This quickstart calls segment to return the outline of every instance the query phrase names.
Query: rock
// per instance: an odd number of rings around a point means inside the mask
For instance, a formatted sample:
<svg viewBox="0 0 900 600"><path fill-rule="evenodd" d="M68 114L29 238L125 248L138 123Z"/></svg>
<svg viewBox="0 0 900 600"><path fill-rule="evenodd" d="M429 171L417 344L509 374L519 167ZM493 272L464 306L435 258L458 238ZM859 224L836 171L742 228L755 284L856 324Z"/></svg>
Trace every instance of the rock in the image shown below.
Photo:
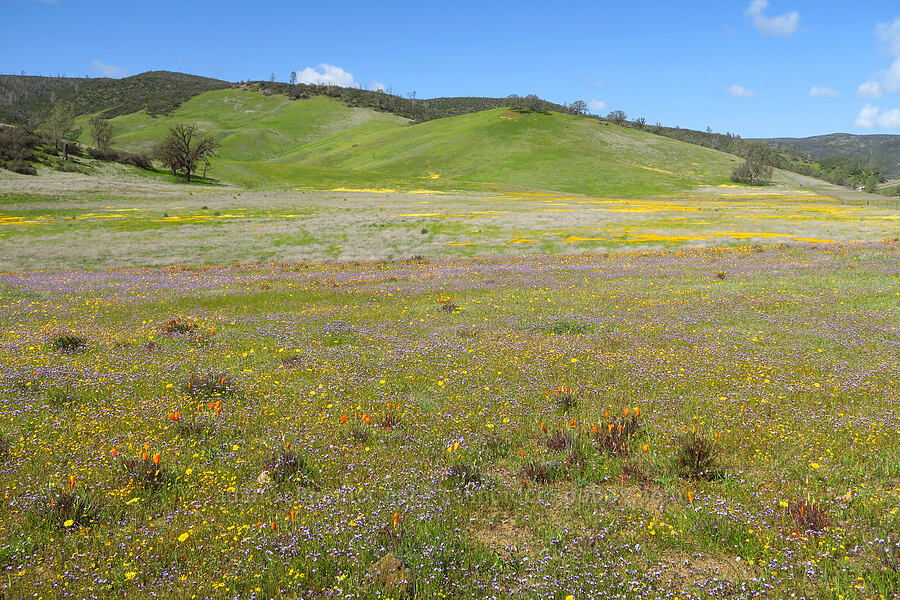
<svg viewBox="0 0 900 600"><path fill-rule="evenodd" d="M258 484L263 485L268 485L271 481L270 474L268 470L263 470L260 474L257 479Z"/></svg>
<svg viewBox="0 0 900 600"><path fill-rule="evenodd" d="M388 590L395 593L400 596L411 596L413 591L414 577L413 573L410 567L400 559L393 552L389 552L369 569L369 576L371 581L376 582Z"/></svg>

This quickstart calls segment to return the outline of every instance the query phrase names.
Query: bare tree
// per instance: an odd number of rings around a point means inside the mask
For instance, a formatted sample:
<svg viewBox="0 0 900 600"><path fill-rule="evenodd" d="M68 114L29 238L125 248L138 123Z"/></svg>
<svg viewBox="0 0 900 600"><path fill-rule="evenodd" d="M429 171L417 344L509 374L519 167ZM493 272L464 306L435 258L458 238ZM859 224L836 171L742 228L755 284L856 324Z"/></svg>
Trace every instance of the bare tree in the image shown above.
<svg viewBox="0 0 900 600"><path fill-rule="evenodd" d="M271 73L269 79L270 82L275 82L276 78L274 73Z"/></svg>
<svg viewBox="0 0 900 600"><path fill-rule="evenodd" d="M541 99L537 95L533 94L525 95L524 102L526 108L533 111L537 111L541 108L542 104Z"/></svg>
<svg viewBox="0 0 900 600"><path fill-rule="evenodd" d="M190 183L192 174L200 164L204 164L204 173L209 158L216 156L216 150L220 144L210 135L202 133L196 124L179 124L170 128L167 136L156 149L155 156L160 161L175 174L180 171L185 175L186 181Z"/></svg>
<svg viewBox="0 0 900 600"><path fill-rule="evenodd" d="M74 123L74 115L69 105L60 102L53 105L42 123L41 128L50 138L53 142L56 150L59 151L60 142L64 140L71 131Z"/></svg>
<svg viewBox="0 0 900 600"><path fill-rule="evenodd" d="M296 71L292 71L290 75L290 84L294 86L297 82L297 73Z"/></svg>
<svg viewBox="0 0 900 600"><path fill-rule="evenodd" d="M90 133L95 146L105 150L110 147L112 134L112 128L108 117L102 113L93 116L89 121Z"/></svg>
<svg viewBox="0 0 900 600"><path fill-rule="evenodd" d="M569 108L573 114L578 115L582 115L588 113L588 107L587 103L583 100L580 99L575 101L571 104Z"/></svg>
<svg viewBox="0 0 900 600"><path fill-rule="evenodd" d="M616 110L609 112L606 118L610 121L615 123L618 125L622 125L627 120L627 116L625 112L621 110Z"/></svg>
<svg viewBox="0 0 900 600"><path fill-rule="evenodd" d="M637 128L641 130L644 130L646 125L646 119L642 117L641 117L634 119L634 123Z"/></svg>

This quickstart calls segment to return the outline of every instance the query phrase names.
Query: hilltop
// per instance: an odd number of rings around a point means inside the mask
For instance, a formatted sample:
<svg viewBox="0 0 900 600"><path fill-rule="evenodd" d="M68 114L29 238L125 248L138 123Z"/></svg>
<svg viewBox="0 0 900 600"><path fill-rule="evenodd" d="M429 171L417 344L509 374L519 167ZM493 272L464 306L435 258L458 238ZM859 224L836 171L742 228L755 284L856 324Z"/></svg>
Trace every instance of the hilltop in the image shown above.
<svg viewBox="0 0 900 600"><path fill-rule="evenodd" d="M4 90L0 121L28 125L38 124L54 102L66 102L78 117L82 143L91 144L87 124L90 116L101 113L112 118L113 148L148 156L174 123L195 123L221 141L219 156L213 163L212 177L221 183L250 187L325 189L340 188L384 188L442 190L529 190L629 197L679 192L700 186L725 184L748 147L739 137L619 120L617 124L589 115L575 115L569 106L550 103L532 95L521 98L452 97L429 99L404 98L387 92L334 86L264 82L236 83L158 70L120 79L88 79L0 76L0 90ZM831 170L794 154L773 155L774 166L852 186L874 174L862 171L848 178L845 169ZM139 164L138 158L127 157L126 163Z"/></svg>
<svg viewBox="0 0 900 600"><path fill-rule="evenodd" d="M143 111L113 118L113 147L139 153L149 152L175 122L194 122L220 139L222 146L212 172L223 182L250 187L363 188L380 187L419 188L437 190L474 189L526 189L602 195L609 194L628 196L664 193L727 182L738 157L610 123L559 112L496 108L416 123L396 115L366 107L351 106L325 95L293 100L283 94L267 94L255 88L207 91L188 100L167 116L152 116ZM454 104L445 98L445 107Z"/></svg>
<svg viewBox="0 0 900 600"><path fill-rule="evenodd" d="M38 77L15 75L0 75L0 122L19 125L35 124L54 102L65 102L71 105L75 113L79 115L102 112L114 117L145 110L150 115L170 113L187 100L203 92L230 87L231 83L209 78L166 71L152 71L120 79L102 78L97 79Z"/></svg>

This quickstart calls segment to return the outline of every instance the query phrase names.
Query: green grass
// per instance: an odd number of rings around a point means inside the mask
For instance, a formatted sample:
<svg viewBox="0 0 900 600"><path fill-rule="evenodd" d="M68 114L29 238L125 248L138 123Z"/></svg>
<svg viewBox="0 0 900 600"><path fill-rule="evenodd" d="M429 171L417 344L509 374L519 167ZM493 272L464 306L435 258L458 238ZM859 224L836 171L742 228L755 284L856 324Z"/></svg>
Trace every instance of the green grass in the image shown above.
<svg viewBox="0 0 900 600"><path fill-rule="evenodd" d="M666 252L349 264L328 263L0 275L0 568L0 594L13 598L35 594L49 598L232 598L402 597L397 590L374 583L368 569L391 551L414 571L413 598L595 598L724 600L734 598L894 599L900 591L900 448L898 403L896 242L811 247L725 248ZM684 469L682 436L694 431L712 447L709 475ZM824 512L826 528L810 531L796 508L800 503ZM69 351L53 348L59 333L83 335L85 346ZM618 425L638 425L621 446L612 444ZM174 318L197 325L174 335L166 325ZM440 310L447 295L460 310Z"/></svg>
<svg viewBox="0 0 900 600"><path fill-rule="evenodd" d="M377 172L388 177L414 177L428 185L450 189L468 184L493 184L515 188L625 197L638 197L690 189L696 186L725 183L738 160L732 156L636 130L589 119L555 113L522 113L505 109L494 109L473 114L430 121L405 128L372 133L362 132L348 133L321 140L282 157L278 162Z"/></svg>
<svg viewBox="0 0 900 600"><path fill-rule="evenodd" d="M501 108L409 125L407 120L367 108L352 108L323 95L295 101L279 94L265 95L253 90L226 89L203 93L190 99L168 116L151 117L142 112L113 119L113 146L134 152L150 152L172 124L192 121L217 137L222 143L218 159L213 162L212 176L224 182L247 187L325 189L344 187L486 191L502 189L549 191L621 197L640 197L687 190L703 185L725 183L738 160L730 155L597 120L556 113L520 112Z"/></svg>
<svg viewBox="0 0 900 600"><path fill-rule="evenodd" d="M430 194L418 193L224 190L210 185L176 186L152 179L109 185L115 193L68 191L66 178L59 179L65 187L52 194L0 193L0 271L51 269L93 269L171 265L228 264L237 261L256 263L318 259L369 260L399 259L420 255L432 258L485 255L568 254L591 251L782 243L814 244L888 239L900 236L896 208L844 203L812 192L781 187L758 190L711 188L694 194L654 199L602 199L561 194L506 193ZM364 188L403 183L374 179L369 171L343 171L358 178L328 181L334 187ZM332 170L305 168L320 184ZM266 162L275 171L281 166Z"/></svg>
<svg viewBox="0 0 900 600"><path fill-rule="evenodd" d="M154 145L164 138L169 127L177 123L189 122L198 124L203 130L216 136L222 144L219 153L221 159L227 161L257 161L274 158L312 141L352 128L376 130L386 127L398 127L407 121L392 115L364 109L354 109L322 96L293 101L282 95L264 95L257 92L235 89L228 89L209 92L193 97L169 115L152 117L142 111L113 119L113 146L135 152L151 152ZM88 131L84 132L83 140L88 142Z"/></svg>

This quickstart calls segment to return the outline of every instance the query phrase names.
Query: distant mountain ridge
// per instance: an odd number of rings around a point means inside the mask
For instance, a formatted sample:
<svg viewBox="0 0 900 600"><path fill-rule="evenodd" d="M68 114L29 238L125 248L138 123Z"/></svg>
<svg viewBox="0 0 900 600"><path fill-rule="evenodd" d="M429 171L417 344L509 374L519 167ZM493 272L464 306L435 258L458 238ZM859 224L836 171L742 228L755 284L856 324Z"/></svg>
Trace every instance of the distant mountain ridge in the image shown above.
<svg viewBox="0 0 900 600"><path fill-rule="evenodd" d="M835 133L804 138L771 138L759 139L779 151L792 153L812 160L835 159L853 159L867 165L877 167L888 177L900 177L900 135L881 134L861 135Z"/></svg>
<svg viewBox="0 0 900 600"><path fill-rule="evenodd" d="M166 71L151 71L120 79L106 78L89 79L85 78L43 77L15 75L0 75L0 122L19 125L33 125L56 101L64 101L70 104L77 115L93 113L103 111L113 117L145 110L149 114L166 114L174 110L184 102L203 92L232 87L232 83L204 77Z"/></svg>

